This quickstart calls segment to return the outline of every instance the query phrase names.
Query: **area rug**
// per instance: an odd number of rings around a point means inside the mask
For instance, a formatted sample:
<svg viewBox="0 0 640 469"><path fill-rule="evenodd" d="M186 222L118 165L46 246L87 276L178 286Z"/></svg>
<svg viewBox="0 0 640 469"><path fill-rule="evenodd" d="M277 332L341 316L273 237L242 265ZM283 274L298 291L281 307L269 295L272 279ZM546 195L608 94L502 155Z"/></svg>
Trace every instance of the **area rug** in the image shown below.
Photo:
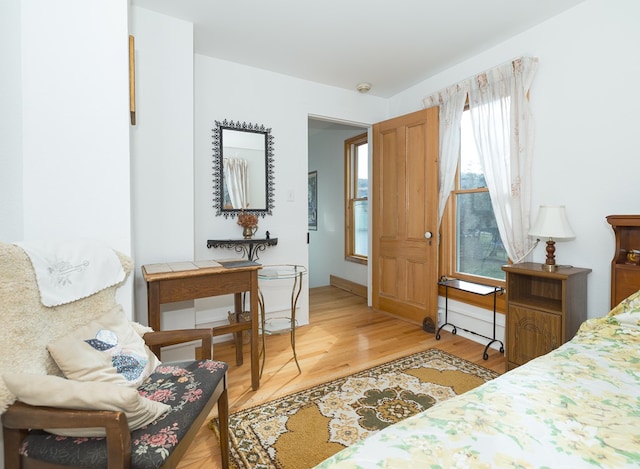
<svg viewBox="0 0 640 469"><path fill-rule="evenodd" d="M313 467L328 457L387 426L427 409L436 404L474 388L498 376L495 372L437 349L431 349L402 358L292 394L231 414L229 425L230 429L231 463L236 469L259 468L305 469ZM210 427L217 432L217 422L214 418Z"/></svg>

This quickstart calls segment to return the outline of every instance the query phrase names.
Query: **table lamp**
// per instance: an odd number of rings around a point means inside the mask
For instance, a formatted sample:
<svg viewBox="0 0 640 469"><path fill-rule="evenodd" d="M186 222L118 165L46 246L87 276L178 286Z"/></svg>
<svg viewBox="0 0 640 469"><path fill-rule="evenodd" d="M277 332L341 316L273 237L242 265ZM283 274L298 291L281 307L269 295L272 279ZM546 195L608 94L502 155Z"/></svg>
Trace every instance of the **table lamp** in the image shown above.
<svg viewBox="0 0 640 469"><path fill-rule="evenodd" d="M564 205L541 205L538 214L536 221L529 231L529 236L544 238L548 238L546 250L547 254L545 263L541 265L542 269L551 272L558 270L555 261L555 240L562 239L574 239L575 235L568 222Z"/></svg>

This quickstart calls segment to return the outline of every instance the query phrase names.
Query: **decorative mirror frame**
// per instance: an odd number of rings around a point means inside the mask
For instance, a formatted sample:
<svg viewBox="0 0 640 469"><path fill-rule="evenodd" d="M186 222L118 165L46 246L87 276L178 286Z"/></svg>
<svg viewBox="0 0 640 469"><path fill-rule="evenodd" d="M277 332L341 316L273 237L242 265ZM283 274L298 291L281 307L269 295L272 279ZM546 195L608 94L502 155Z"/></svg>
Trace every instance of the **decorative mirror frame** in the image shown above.
<svg viewBox="0 0 640 469"><path fill-rule="evenodd" d="M271 133L271 128L266 128L262 125L230 121L224 120L223 122L215 121L216 126L213 130L213 160L214 194L213 200L217 216L223 216L226 218L237 216L241 212L252 214L259 217L265 217L265 215L271 215L274 204L274 184L273 137ZM263 209L224 209L224 197L223 190L224 176L222 140L222 133L223 129L233 130L256 133L260 133L265 135L265 197L266 207Z"/></svg>

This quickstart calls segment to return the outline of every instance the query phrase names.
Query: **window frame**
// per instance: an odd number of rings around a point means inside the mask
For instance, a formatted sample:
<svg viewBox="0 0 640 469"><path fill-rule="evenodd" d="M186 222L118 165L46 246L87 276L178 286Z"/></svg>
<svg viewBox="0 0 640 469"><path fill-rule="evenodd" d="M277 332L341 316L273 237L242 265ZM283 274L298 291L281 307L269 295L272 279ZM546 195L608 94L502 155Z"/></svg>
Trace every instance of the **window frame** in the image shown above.
<svg viewBox="0 0 640 469"><path fill-rule="evenodd" d="M345 260L365 265L368 265L368 257L355 253L355 232L354 207L355 203L362 201L369 203L369 197L354 197L357 192L357 152L353 151L357 147L364 144L368 144L368 131L345 140L344 144L345 164L344 170L345 210Z"/></svg>
<svg viewBox="0 0 640 469"><path fill-rule="evenodd" d="M460 189L460 155L458 155L454 187L447 200L440 228L439 265L439 277L454 278L481 284L504 288L507 281L464 273L457 270L457 241L456 224L457 194L463 194L489 192L488 187L468 189ZM481 296L454 289L448 289L448 298L483 308L493 310L493 295ZM506 306L505 295L497 295L496 300L496 311L504 313ZM439 286L439 295L443 296L447 293L444 286ZM469 110L467 104L465 111Z"/></svg>

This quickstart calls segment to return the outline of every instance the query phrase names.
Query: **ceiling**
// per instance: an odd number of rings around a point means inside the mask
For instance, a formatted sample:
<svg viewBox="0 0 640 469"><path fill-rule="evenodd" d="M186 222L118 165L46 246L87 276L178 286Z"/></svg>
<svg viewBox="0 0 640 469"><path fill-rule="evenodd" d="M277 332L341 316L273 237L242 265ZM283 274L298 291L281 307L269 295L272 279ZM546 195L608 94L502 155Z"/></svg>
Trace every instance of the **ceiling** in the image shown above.
<svg viewBox="0 0 640 469"><path fill-rule="evenodd" d="M387 98L424 80L580 3L585 0L319 0L131 0L132 5L188 21L194 24L194 49L196 53L354 91L360 82L371 82L370 94Z"/></svg>

